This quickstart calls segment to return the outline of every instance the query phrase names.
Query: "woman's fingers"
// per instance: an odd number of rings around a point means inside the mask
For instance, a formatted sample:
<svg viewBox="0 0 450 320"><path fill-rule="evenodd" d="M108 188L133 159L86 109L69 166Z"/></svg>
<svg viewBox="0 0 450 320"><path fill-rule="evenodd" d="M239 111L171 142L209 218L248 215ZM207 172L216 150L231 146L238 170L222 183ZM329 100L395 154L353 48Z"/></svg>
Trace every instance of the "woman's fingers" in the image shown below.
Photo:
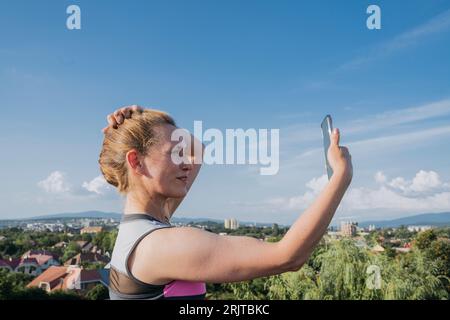
<svg viewBox="0 0 450 320"><path fill-rule="evenodd" d="M142 107L141 107L137 105L132 105L131 108L132 111L135 112L141 112L143 111Z"/></svg>
<svg viewBox="0 0 450 320"><path fill-rule="evenodd" d="M115 118L113 114L109 114L107 117L107 119L109 126L112 126L113 128L117 128L117 123Z"/></svg>
<svg viewBox="0 0 450 320"><path fill-rule="evenodd" d="M340 133L338 128L335 128L332 133L331 140L334 145L339 145L340 139Z"/></svg>
<svg viewBox="0 0 450 320"><path fill-rule="evenodd" d="M130 106L126 106L116 110L116 111L111 114L110 113L107 117L108 126L102 129L103 134L104 132L105 134L109 127L114 127L112 128L117 129L119 125L123 123L126 119L131 118L132 113L135 112L142 112L143 108L137 105L132 105Z"/></svg>
<svg viewBox="0 0 450 320"><path fill-rule="evenodd" d="M119 125L123 123L124 117L122 113L121 109L114 111L114 116L117 123L117 125Z"/></svg>

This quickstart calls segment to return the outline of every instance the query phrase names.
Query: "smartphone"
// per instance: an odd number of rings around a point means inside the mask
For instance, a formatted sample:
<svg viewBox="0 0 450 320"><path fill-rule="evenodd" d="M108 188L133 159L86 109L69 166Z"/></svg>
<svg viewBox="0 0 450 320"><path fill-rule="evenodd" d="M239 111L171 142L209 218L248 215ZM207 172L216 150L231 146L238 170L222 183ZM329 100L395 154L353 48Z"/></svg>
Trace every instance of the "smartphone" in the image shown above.
<svg viewBox="0 0 450 320"><path fill-rule="evenodd" d="M327 155L330 144L332 131L333 130L332 123L332 119L330 115L326 115L321 124L323 140L324 151L325 155L325 168L327 172L328 178L329 180L333 174L333 170L329 164Z"/></svg>

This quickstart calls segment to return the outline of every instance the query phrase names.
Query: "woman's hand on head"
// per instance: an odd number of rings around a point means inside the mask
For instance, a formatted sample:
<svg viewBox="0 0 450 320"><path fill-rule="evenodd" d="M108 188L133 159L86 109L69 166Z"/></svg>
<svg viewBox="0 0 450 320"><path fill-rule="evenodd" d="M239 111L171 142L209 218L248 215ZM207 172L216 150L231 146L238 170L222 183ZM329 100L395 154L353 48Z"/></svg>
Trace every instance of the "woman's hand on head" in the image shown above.
<svg viewBox="0 0 450 320"><path fill-rule="evenodd" d="M343 173L349 184L352 179L353 173L353 169L351 155L347 147L339 145L340 137L340 131L336 128L333 132L331 136L331 143L327 153L329 162L333 172Z"/></svg>
<svg viewBox="0 0 450 320"><path fill-rule="evenodd" d="M112 128L117 129L119 125L123 123L125 119L130 118L132 113L135 112L142 112L143 110L144 109L140 106L136 105L129 105L131 106L126 106L116 110L116 111L108 115L107 118L108 125L104 128L102 130L103 133L107 133L105 132L110 128Z"/></svg>

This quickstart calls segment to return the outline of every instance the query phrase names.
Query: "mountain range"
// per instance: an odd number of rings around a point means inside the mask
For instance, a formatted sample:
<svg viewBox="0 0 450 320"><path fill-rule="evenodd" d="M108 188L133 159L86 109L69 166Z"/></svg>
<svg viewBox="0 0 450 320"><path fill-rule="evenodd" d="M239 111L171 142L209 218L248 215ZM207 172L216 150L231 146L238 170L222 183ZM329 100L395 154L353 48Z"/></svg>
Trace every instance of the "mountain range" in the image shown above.
<svg viewBox="0 0 450 320"><path fill-rule="evenodd" d="M450 226L450 212L443 212L441 213L427 213L404 217L391 220L375 220L358 222L360 227L366 227L370 225L374 225L378 228L395 227L413 225L417 225L446 226ZM22 220L48 220L53 219L84 218L102 218L120 220L122 215L114 212L90 211L84 211L86 212L68 213L64 213L38 216L30 218L19 219ZM223 223L223 219L204 218L174 217L171 222L178 223L187 223L191 222L198 223L207 221L219 223ZM239 221L241 225L255 225L255 222ZM256 226L271 226L273 223L256 223Z"/></svg>

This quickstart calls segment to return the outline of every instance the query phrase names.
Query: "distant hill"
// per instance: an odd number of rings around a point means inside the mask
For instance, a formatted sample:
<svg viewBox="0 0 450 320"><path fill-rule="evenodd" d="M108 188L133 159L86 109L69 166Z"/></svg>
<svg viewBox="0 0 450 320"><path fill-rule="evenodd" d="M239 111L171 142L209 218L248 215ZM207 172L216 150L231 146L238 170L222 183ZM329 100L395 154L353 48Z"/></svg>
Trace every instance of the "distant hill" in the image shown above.
<svg viewBox="0 0 450 320"><path fill-rule="evenodd" d="M20 219L21 220L44 220L63 219L78 218L76 219L85 218L94 218L103 219L101 218L120 220L122 216L122 214L112 212L92 211L87 211L85 212L69 213L65 213L46 215ZM222 219L204 218L176 217L171 218L173 223L184 223L186 224L190 222L197 223L206 222L208 221L222 224L225 221ZM256 226L271 226L273 223L256 223ZM242 225L255 224L254 222L238 221Z"/></svg>
<svg viewBox="0 0 450 320"><path fill-rule="evenodd" d="M93 211L87 211L85 212L69 213L65 213L46 215L38 216L29 218L25 218L22 220L44 220L57 219L61 219L78 218L76 219L85 218L112 219L120 220L123 214L111 212ZM206 221L210 221L214 222L223 223L223 220L220 220L208 218L197 218L179 217L175 217L171 220L174 222L185 223L192 222L197 223Z"/></svg>
<svg viewBox="0 0 450 320"><path fill-rule="evenodd" d="M118 220L121 218L121 214L111 212L93 211L85 211L87 212L69 213L63 213L57 214L45 215L21 219L24 220L47 220L54 219L81 218L99 218L114 219Z"/></svg>
<svg viewBox="0 0 450 320"><path fill-rule="evenodd" d="M428 225L440 227L445 226L450 226L450 212L444 212L440 213L430 213L422 214L390 220L382 220L366 221L359 223L359 227L367 227L370 225L374 225L378 228L379 227L383 228L392 227L396 227L414 225Z"/></svg>
<svg viewBox="0 0 450 320"><path fill-rule="evenodd" d="M374 225L381 228L414 225L429 225L441 227L442 226L450 226L450 212L444 212L440 213L428 213L411 216L390 220L380 220L364 221L359 223L359 227L367 227L370 225ZM30 218L19 219L22 220L47 220L54 219L85 218L102 218L120 220L122 216L122 214L112 212L92 211L85 211L87 212L68 213L64 213L38 216ZM188 222L199 223L209 221L219 223L223 223L223 219L203 218L178 217L174 216L172 220L173 223L190 223ZM257 226L271 226L273 223L256 223ZM255 224L251 222L239 221L240 225Z"/></svg>

